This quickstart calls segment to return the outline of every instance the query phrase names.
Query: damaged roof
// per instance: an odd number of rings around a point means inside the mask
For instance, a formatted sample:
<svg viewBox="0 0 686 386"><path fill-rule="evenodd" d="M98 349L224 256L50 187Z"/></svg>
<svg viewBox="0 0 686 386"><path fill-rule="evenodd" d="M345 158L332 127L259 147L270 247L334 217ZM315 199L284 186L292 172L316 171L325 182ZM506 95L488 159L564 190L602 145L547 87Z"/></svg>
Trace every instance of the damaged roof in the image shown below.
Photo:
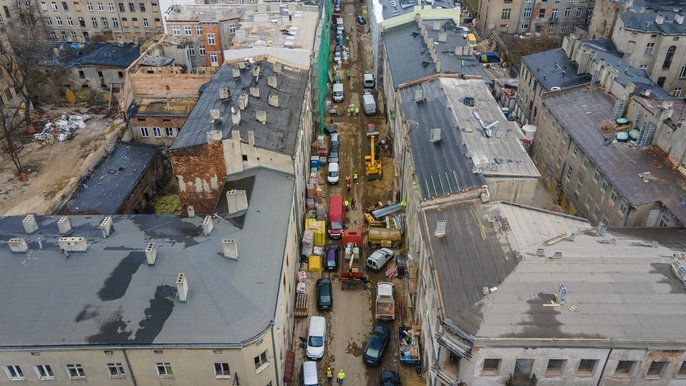
<svg viewBox="0 0 686 386"><path fill-rule="evenodd" d="M222 139L232 138L232 130L239 130L242 140L247 140L249 131L253 131L255 139L255 147L293 156L295 152L295 145L300 125L300 119L304 102L308 71L283 65L280 73L274 72L274 65L267 59L256 61L250 59L243 62L245 65L238 77L233 78L233 68L238 66L225 64L216 72L210 81L201 87L201 94L197 102L171 146L173 150L207 143L207 133L212 130L222 131ZM239 107L239 95L248 95L248 105L243 111ZM259 122L256 118L256 111L266 111L266 124ZM240 113L241 120L237 125L232 123L232 108ZM221 118L214 123L210 123L212 109L218 109ZM223 87L227 88L230 94L229 98L225 100L220 99L219 90ZM278 96L278 107L268 105L269 95ZM269 76L276 76L277 87L273 88L268 85ZM256 87L259 91L259 98L250 94L250 87ZM252 74L255 68L259 68L259 77Z"/></svg>
<svg viewBox="0 0 686 386"><path fill-rule="evenodd" d="M140 55L140 46L133 44L95 43L64 43L59 46L59 61L68 68L80 66L104 66L126 68L130 66Z"/></svg>
<svg viewBox="0 0 686 386"><path fill-rule="evenodd" d="M259 168L244 172L240 178L252 178L254 187L248 196L248 207L242 229L221 217L215 217L213 231L206 237L202 230L203 217L185 218L168 215L143 215L113 216L113 232L105 239L99 227L103 216L70 216L73 237L85 237L88 244L87 252L61 253L57 241L60 236L55 215L36 217L39 230L29 236L22 226L23 216L0 217L0 278L4 284L0 306L7 311L0 320L0 348L89 345L108 346L114 345L236 347L249 343L271 325L274 318L288 228L290 219L294 185L293 178L279 172ZM187 303L180 303L176 295L176 281L178 273L186 273L189 291ZM222 240L229 236L237 242L239 257L235 261L222 256ZM30 251L23 253L11 253L7 240L17 237L26 239ZM147 264L144 250L149 242L155 242L159 252L153 267Z"/></svg>

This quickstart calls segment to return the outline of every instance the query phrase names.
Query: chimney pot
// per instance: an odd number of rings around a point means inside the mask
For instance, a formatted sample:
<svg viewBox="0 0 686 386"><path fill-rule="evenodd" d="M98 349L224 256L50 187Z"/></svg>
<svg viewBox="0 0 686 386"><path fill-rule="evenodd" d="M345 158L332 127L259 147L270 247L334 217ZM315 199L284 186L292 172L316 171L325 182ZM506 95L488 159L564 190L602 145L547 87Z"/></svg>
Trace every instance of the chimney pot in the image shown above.
<svg viewBox="0 0 686 386"><path fill-rule="evenodd" d="M269 75L267 79L269 88L270 87L276 89L278 85L277 78L275 75Z"/></svg>
<svg viewBox="0 0 686 386"><path fill-rule="evenodd" d="M59 219L57 223L59 232L61 235L65 235L70 233L72 229L69 218L66 216L64 216Z"/></svg>
<svg viewBox="0 0 686 386"><path fill-rule="evenodd" d="M84 252L88 249L88 245L85 237L60 237L58 240L58 245L62 251L71 252L69 251L80 252Z"/></svg>
<svg viewBox="0 0 686 386"><path fill-rule="evenodd" d="M187 208L187 215L190 219L191 218L195 217L195 213L194 208L192 205L189 205Z"/></svg>
<svg viewBox="0 0 686 386"><path fill-rule="evenodd" d="M31 234L37 231L38 230L38 226L34 215L28 215L22 220L22 224L26 233Z"/></svg>
<svg viewBox="0 0 686 386"><path fill-rule="evenodd" d="M187 300L189 290L188 286L188 282L185 273L179 273L177 277L176 283L178 296L179 296L179 301L182 302L186 302Z"/></svg>
<svg viewBox="0 0 686 386"><path fill-rule="evenodd" d="M229 99L230 95L229 89L226 87L220 87L219 90L219 96L220 100L225 100Z"/></svg>
<svg viewBox="0 0 686 386"><path fill-rule="evenodd" d="M236 189L227 191L226 195L228 208L227 209L229 215L231 215L247 210L248 206L247 195L245 190L234 190Z"/></svg>
<svg viewBox="0 0 686 386"><path fill-rule="evenodd" d="M267 123L267 115L265 110L256 110L256 120L264 125Z"/></svg>
<svg viewBox="0 0 686 386"><path fill-rule="evenodd" d="M146 247L145 252L148 266L149 265L154 265L156 261L158 250L157 246L155 242L149 242Z"/></svg>
<svg viewBox="0 0 686 386"><path fill-rule="evenodd" d="M203 232L204 236L208 236L210 235L212 231L214 226L213 219L211 215L207 215L204 219L202 225Z"/></svg>
<svg viewBox="0 0 686 386"><path fill-rule="evenodd" d="M103 238L107 238L110 235L113 230L113 224L112 219L110 216L106 216L101 222L99 226L102 232L103 236Z"/></svg>
<svg viewBox="0 0 686 386"><path fill-rule="evenodd" d="M268 104L271 106L275 107L279 107L279 99L277 94L270 94L268 98Z"/></svg>
<svg viewBox="0 0 686 386"><path fill-rule="evenodd" d="M657 16L656 14L655 23L658 25L662 25L664 22L664 16L659 14Z"/></svg>
<svg viewBox="0 0 686 386"><path fill-rule="evenodd" d="M247 94L243 94L239 96L239 108L240 110L244 110L247 108L248 102L249 99Z"/></svg>
<svg viewBox="0 0 686 386"><path fill-rule="evenodd" d="M221 115L220 114L220 110L218 109L211 109L210 112L210 121L211 123L215 123L220 120Z"/></svg>
<svg viewBox="0 0 686 386"><path fill-rule="evenodd" d="M240 109L235 109L233 106L231 110L232 112L232 122L234 125L238 125L240 123L241 117Z"/></svg>
<svg viewBox="0 0 686 386"><path fill-rule="evenodd" d="M273 70L274 72L279 74L282 73L282 64L278 62L277 62L273 64Z"/></svg>
<svg viewBox="0 0 686 386"><path fill-rule="evenodd" d="M240 69L236 67L233 67L232 70L232 77L235 79L240 77Z"/></svg>
<svg viewBox="0 0 686 386"><path fill-rule="evenodd" d="M222 243L223 243L223 251L224 257L230 259L234 260L238 260L238 253L236 240L230 239L224 239Z"/></svg>
<svg viewBox="0 0 686 386"><path fill-rule="evenodd" d="M254 98L259 98L260 96L260 89L256 86L251 86L249 90L251 96L256 97Z"/></svg>
<svg viewBox="0 0 686 386"><path fill-rule="evenodd" d="M25 239L21 238L13 238L8 241L8 242L11 252L25 252L29 250L28 245Z"/></svg>

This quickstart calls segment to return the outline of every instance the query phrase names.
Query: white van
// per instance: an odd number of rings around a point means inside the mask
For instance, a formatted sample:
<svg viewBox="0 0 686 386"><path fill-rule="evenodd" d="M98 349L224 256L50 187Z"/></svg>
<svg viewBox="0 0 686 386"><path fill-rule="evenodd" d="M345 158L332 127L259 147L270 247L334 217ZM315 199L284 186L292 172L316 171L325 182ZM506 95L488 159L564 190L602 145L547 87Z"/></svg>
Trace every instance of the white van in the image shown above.
<svg viewBox="0 0 686 386"><path fill-rule="evenodd" d="M318 360L322 358L324 353L326 334L326 322L324 317L316 316L311 316L310 318L308 335L306 353L307 358L313 360Z"/></svg>
<svg viewBox="0 0 686 386"><path fill-rule="evenodd" d="M392 250L388 248L382 248L377 250L367 257L367 267L374 271L378 272L383 268L388 261L392 259L394 255Z"/></svg>
<svg viewBox="0 0 686 386"><path fill-rule="evenodd" d="M365 73L363 76L363 87L366 89L370 89L375 87L375 81L373 75L368 73Z"/></svg>
<svg viewBox="0 0 686 386"><path fill-rule="evenodd" d="M342 83L338 83L333 85L333 98L332 98L334 102L342 102L344 99L344 88Z"/></svg>
<svg viewBox="0 0 686 386"><path fill-rule="evenodd" d="M367 115L376 115L377 111L377 109L375 101L373 95L370 93L366 93L370 89L366 89L364 94L362 96L362 104L364 112Z"/></svg>
<svg viewBox="0 0 686 386"><path fill-rule="evenodd" d="M318 379L318 374L316 364L316 362L312 361L306 361L302 363L301 374L301 386L319 386Z"/></svg>

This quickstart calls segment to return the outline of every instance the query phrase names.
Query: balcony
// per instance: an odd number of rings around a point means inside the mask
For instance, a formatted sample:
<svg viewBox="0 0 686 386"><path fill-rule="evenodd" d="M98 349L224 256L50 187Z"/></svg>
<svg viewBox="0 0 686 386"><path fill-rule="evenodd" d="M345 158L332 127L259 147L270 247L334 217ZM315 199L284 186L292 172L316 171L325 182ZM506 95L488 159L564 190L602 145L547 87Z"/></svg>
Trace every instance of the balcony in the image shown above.
<svg viewBox="0 0 686 386"><path fill-rule="evenodd" d="M452 386L458 386L459 382L457 380L457 373L458 369L456 364L451 364L449 360L445 360L440 366L438 363L434 363L430 370L435 372L437 377L441 380L444 384Z"/></svg>

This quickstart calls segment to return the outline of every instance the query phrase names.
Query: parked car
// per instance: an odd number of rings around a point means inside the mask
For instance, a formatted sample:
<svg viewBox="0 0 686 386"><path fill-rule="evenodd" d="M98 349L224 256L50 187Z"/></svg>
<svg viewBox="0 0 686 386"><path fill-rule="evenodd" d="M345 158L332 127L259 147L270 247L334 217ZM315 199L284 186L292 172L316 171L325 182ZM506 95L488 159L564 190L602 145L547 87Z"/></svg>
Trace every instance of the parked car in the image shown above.
<svg viewBox="0 0 686 386"><path fill-rule="evenodd" d="M394 371L383 371L380 376L380 385L383 386L396 386L401 385L399 374L398 372Z"/></svg>
<svg viewBox="0 0 686 386"><path fill-rule="evenodd" d="M334 62L340 62L342 59L341 47L339 46L337 46L334 52L334 54L333 58Z"/></svg>
<svg viewBox="0 0 686 386"><path fill-rule="evenodd" d="M366 24L366 20L362 15L358 15L356 18L357 23L360 25L364 25Z"/></svg>
<svg viewBox="0 0 686 386"><path fill-rule="evenodd" d="M373 329L370 337L364 351L363 359L365 364L375 366L380 363L385 349L388 344L390 336L390 331L387 327L380 325L376 325Z"/></svg>
<svg viewBox="0 0 686 386"><path fill-rule="evenodd" d="M330 244L326 246L325 255L325 260L324 269L328 271L332 271L334 272L338 270L338 265L340 250L336 244Z"/></svg>
<svg viewBox="0 0 686 386"><path fill-rule="evenodd" d="M332 185L334 185L338 184L340 176L340 173L339 164L336 162L332 163L329 163L328 167L327 178L327 182Z"/></svg>
<svg viewBox="0 0 686 386"><path fill-rule="evenodd" d="M333 143L330 147L328 157L328 163L339 162L339 150L338 145L333 145Z"/></svg>
<svg viewBox="0 0 686 386"><path fill-rule="evenodd" d="M341 84L342 82L341 77L337 74L333 76L333 84Z"/></svg>
<svg viewBox="0 0 686 386"><path fill-rule="evenodd" d="M317 306L319 310L328 310L332 309L333 302L332 299L332 284L330 279L327 278L317 279L316 285L317 299Z"/></svg>
<svg viewBox="0 0 686 386"><path fill-rule="evenodd" d="M334 146L339 147L340 145L340 133L336 132L330 134L330 146Z"/></svg>

